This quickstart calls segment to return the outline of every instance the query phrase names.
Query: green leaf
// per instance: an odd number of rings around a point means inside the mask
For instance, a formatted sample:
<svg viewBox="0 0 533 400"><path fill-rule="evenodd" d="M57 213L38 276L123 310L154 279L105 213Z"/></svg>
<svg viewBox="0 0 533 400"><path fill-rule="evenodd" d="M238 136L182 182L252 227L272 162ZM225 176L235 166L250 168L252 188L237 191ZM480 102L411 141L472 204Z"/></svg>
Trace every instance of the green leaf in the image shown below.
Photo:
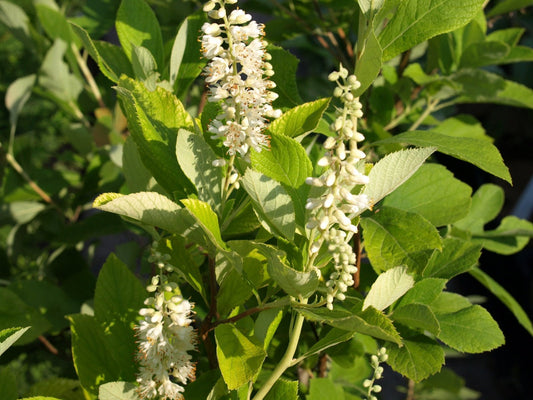
<svg viewBox="0 0 533 400"><path fill-rule="evenodd" d="M440 332L440 325L434 313L428 305L419 303L409 303L404 306L396 308L391 316L394 321L412 328L417 328L431 333L437 336Z"/></svg>
<svg viewBox="0 0 533 400"><path fill-rule="evenodd" d="M288 266L280 260L279 256L274 249L266 246L263 246L258 249L262 253L267 257L269 274L284 291L291 296L296 297L302 296L304 299L309 297L318 289L319 280L316 271L304 272L298 271Z"/></svg>
<svg viewBox="0 0 533 400"><path fill-rule="evenodd" d="M283 317L283 310L274 308L265 310L259 313L254 324L254 337L261 343L263 343L263 347L266 351L270 343L273 338L276 331Z"/></svg>
<svg viewBox="0 0 533 400"><path fill-rule="evenodd" d="M222 201L221 196L222 174L222 169L218 167L213 166L212 163L217 157L208 144L204 141L203 136L180 128L176 144L176 157L184 173L195 186L197 190L199 199L207 203L216 211L220 214L220 208Z"/></svg>
<svg viewBox="0 0 533 400"><path fill-rule="evenodd" d="M139 400L140 398L136 392L137 387L135 384L127 382L111 382L104 384L99 387L99 400Z"/></svg>
<svg viewBox="0 0 533 400"><path fill-rule="evenodd" d="M3 399L8 400L17 400L18 396L18 392L17 377L9 368L0 368L0 393L2 393Z"/></svg>
<svg viewBox="0 0 533 400"><path fill-rule="evenodd" d="M79 380L62 378L55 377L37 382L31 388L27 394L27 396L47 396L63 400L79 400L83 398L82 388L80 384ZM30 397L33 398L37 397Z"/></svg>
<svg viewBox="0 0 533 400"><path fill-rule="evenodd" d="M225 274L223 279L220 283L220 287L217 293L217 311L222 315L227 315L230 311L236 307L244 304L252 294L252 287L235 269L231 269L228 273Z"/></svg>
<svg viewBox="0 0 533 400"><path fill-rule="evenodd" d="M497 41L487 41L470 44L462 53L459 68L476 68L489 65L500 64L507 56L510 52L511 48L505 43Z"/></svg>
<svg viewBox="0 0 533 400"><path fill-rule="evenodd" d="M382 8L385 2L385 0L357 0L357 2L361 10L365 15L368 18L373 15Z"/></svg>
<svg viewBox="0 0 533 400"><path fill-rule="evenodd" d="M25 335L21 337L17 340L17 345L21 345L30 343L52 327L49 321L43 316L41 312L28 304L14 291L9 288L4 287L0 287L0 330L13 327L32 326L27 331Z"/></svg>
<svg viewBox="0 0 533 400"><path fill-rule="evenodd" d="M333 382L327 378L315 378L310 380L310 385L309 394L306 398L306 400L322 400L326 399L331 400L345 400L345 394L342 386Z"/></svg>
<svg viewBox="0 0 533 400"><path fill-rule="evenodd" d="M353 338L357 333L353 331L348 331L336 328L332 328L326 335L317 342L310 348L301 356L298 358L303 359L318 354L323 351L340 343L345 342Z"/></svg>
<svg viewBox="0 0 533 400"><path fill-rule="evenodd" d="M56 39L60 39L69 44L74 44L78 46L80 42L79 38L74 33L65 16L61 13L44 4L36 4L36 9L39 20L49 37L54 40Z"/></svg>
<svg viewBox="0 0 533 400"><path fill-rule="evenodd" d="M298 389L299 381L290 381L283 379L278 379L266 396L264 400L298 400Z"/></svg>
<svg viewBox="0 0 533 400"><path fill-rule="evenodd" d="M106 60L101 56L95 44L85 29L74 23L70 22L71 27L74 33L78 35L87 51L93 59L98 65L103 74L109 79L114 82L118 82L121 71L116 70L107 64ZM122 73L129 75L126 71L122 71ZM126 61L129 63L126 57ZM131 71L131 65L130 68Z"/></svg>
<svg viewBox="0 0 533 400"><path fill-rule="evenodd" d="M421 272L426 265L429 252L442 247L440 235L435 227L420 215L397 209L383 207L379 211L367 217L361 218L361 223L366 250L373 267L377 271L384 271L403 264L412 272Z"/></svg>
<svg viewBox="0 0 533 400"><path fill-rule="evenodd" d="M454 226L467 231L478 233L483 232L484 225L497 217L503 207L504 201L504 192L502 188L493 184L484 184L476 191L472 197L472 202L470 210L466 217L454 223Z"/></svg>
<svg viewBox="0 0 533 400"><path fill-rule="evenodd" d="M150 51L144 47L134 45L132 48L131 61L134 73L136 78L144 83L144 84L149 91L155 90L159 76L157 69L157 63Z"/></svg>
<svg viewBox="0 0 533 400"><path fill-rule="evenodd" d="M279 47L273 46L272 45L268 47L268 51L272 58L269 62L271 63L275 72L271 79L276 85L275 91L279 96L273 103L273 107L295 107L303 102L299 94L296 82L296 73L298 65L298 59L287 51Z"/></svg>
<svg viewBox="0 0 533 400"><path fill-rule="evenodd" d="M414 285L412 289L407 292L402 298L398 304L398 307L402 307L408 304L414 303L429 304L433 302L441 293L447 281L444 279L430 278L426 278L419 281Z"/></svg>
<svg viewBox="0 0 533 400"><path fill-rule="evenodd" d="M371 307L362 312L362 301L358 301L356 305L350 311L337 307L332 311L325 308L298 308L295 310L309 320L325 323L336 328L352 332L357 332L377 338L393 342L401 346L401 338L390 319L386 317L383 313Z"/></svg>
<svg viewBox="0 0 533 400"><path fill-rule="evenodd" d="M154 92L149 92L143 84L122 76L117 90L127 117L132 137L138 147L142 161L155 178L168 193L192 193L194 188L181 169L176 158L175 152L177 135L180 128L192 130L194 126L191 118L179 100L171 93L159 87Z"/></svg>
<svg viewBox="0 0 533 400"><path fill-rule="evenodd" d="M503 334L497 324L488 312L482 307L478 305L474 305L451 313L445 314L436 314L441 327L441 331L438 337L444 343L452 348L462 352L473 353L479 353L492 350L504 344L505 340Z"/></svg>
<svg viewBox="0 0 533 400"><path fill-rule="evenodd" d="M35 201L16 201L5 205L5 211L7 211L12 219L18 224L24 224L30 222L34 218L42 211L46 209L46 205L42 203Z"/></svg>
<svg viewBox="0 0 533 400"><path fill-rule="evenodd" d="M417 146L431 146L432 152L436 148L440 152L471 163L479 168L511 183L511 177L508 170L503 161L498 149L492 144L485 140L462 137L455 137L441 134L431 131L413 131L403 133L387 139L373 143L377 145L392 143L405 143Z"/></svg>
<svg viewBox="0 0 533 400"><path fill-rule="evenodd" d="M473 242L478 243L488 250L497 253L507 255L513 254L520 251L528 244L531 237L533 237L533 224L527 220L523 220L514 216L507 216L502 220L500 225L496 229L482 233L474 233L472 238Z"/></svg>
<svg viewBox="0 0 533 400"><path fill-rule="evenodd" d="M215 327L215 336L217 347L216 351L220 369L225 382L229 389L233 390L255 379L260 370L267 353L262 347L255 344L232 324L224 324Z"/></svg>
<svg viewBox="0 0 533 400"><path fill-rule="evenodd" d="M8 288L18 295L29 306L38 311L40 316L44 317L51 325L50 329L56 332L58 332L68 327L68 321L66 321L65 316L79 310L80 303L72 300L65 292L62 288L45 280L30 279L14 281Z"/></svg>
<svg viewBox="0 0 533 400"><path fill-rule="evenodd" d="M470 196L472 191L469 186L455 178L444 166L437 164L424 164L402 185L384 199L383 205L401 209L419 214L436 226L448 225L462 218L468 214L471 201Z"/></svg>
<svg viewBox="0 0 533 400"><path fill-rule="evenodd" d="M437 296L435 300L431 302L430 306L435 314L445 314L454 313L463 309L469 308L472 304L468 299L458 294L449 292L442 292Z"/></svg>
<svg viewBox="0 0 533 400"><path fill-rule="evenodd" d="M106 76L114 82L118 83L121 75L126 75L133 78L134 76L133 68L130 61L121 47L104 41L94 41L94 46L100 59L99 67L102 68L103 64L110 71ZM109 74L113 74L110 78ZM103 71L105 75L105 70L103 70Z"/></svg>
<svg viewBox="0 0 533 400"><path fill-rule="evenodd" d="M11 130L15 132L18 118L24 106L31 96L32 90L36 82L36 74L32 74L24 77L19 78L10 84L5 95L5 107L9 110L10 118Z"/></svg>
<svg viewBox="0 0 533 400"><path fill-rule="evenodd" d="M75 367L82 386L88 393L92 394L91 398L95 399L98 391L98 387L101 383L120 380L120 362L115 358L117 354L115 353L113 348L107 343L103 329L92 316L80 314L67 316L71 324L72 340L72 355ZM133 364L133 358L132 355L126 359L128 363Z"/></svg>
<svg viewBox="0 0 533 400"><path fill-rule="evenodd" d="M113 253L107 259L99 274L95 290L94 303L94 312L97 320L104 324L112 324L125 330L124 334L116 333L126 341L129 332L131 334L132 322L135 321L138 315L138 310L143 307L144 300L147 296L143 286L134 276L124 263L117 258ZM129 347L135 348L132 342Z"/></svg>
<svg viewBox="0 0 533 400"><path fill-rule="evenodd" d="M4 329L0 331L0 356L19 339L27 330L31 328L30 326L27 327L21 328L15 327L17 328L10 328Z"/></svg>
<svg viewBox="0 0 533 400"><path fill-rule="evenodd" d="M140 192L127 195L122 195L114 193L106 193L99 196L94 200L93 207L98 209L134 219L148 225L162 228L174 233L182 234L186 228L179 225L191 219L187 217L180 206L159 193L151 192Z"/></svg>
<svg viewBox="0 0 533 400"><path fill-rule="evenodd" d="M510 310L521 325L533 336L533 326L531 321L525 311L515 299L498 283L483 271L478 268L474 268L468 272L483 285L505 305Z"/></svg>
<svg viewBox="0 0 533 400"><path fill-rule="evenodd" d="M360 57L356 64L355 71L356 76L361 85L358 89L353 92L353 96L358 96L365 92L368 87L372 84L380 72L382 65L382 49L378 40L376 37L372 27L369 27L369 31L364 43Z"/></svg>
<svg viewBox="0 0 533 400"><path fill-rule="evenodd" d="M61 102L65 102L69 108L68 102L75 102L77 98L83 89L82 83L74 74L70 73L68 65L64 62L63 58L67 49L67 44L60 39L56 39L47 52L41 66L41 74L39 77L39 85L46 89ZM61 79L56 78L61 75Z"/></svg>
<svg viewBox="0 0 533 400"><path fill-rule="evenodd" d="M141 46L147 48L153 55L158 65L163 65L163 45L160 27L156 17L154 13L144 0L123 0L117 13L116 26L117 33L121 44L126 54L131 61L134 46Z"/></svg>
<svg viewBox="0 0 533 400"><path fill-rule="evenodd" d="M533 108L533 90L524 85L508 80L506 80L499 75L480 69L463 69L448 77L455 83L460 85L461 89L458 90L457 97L452 100L456 103L490 103L508 105L518 107Z"/></svg>
<svg viewBox="0 0 533 400"><path fill-rule="evenodd" d="M31 25L28 17L22 8L15 4L9 1L0 1L0 22L6 25L13 35L16 38L28 46L30 47L34 44L31 39L29 26Z"/></svg>
<svg viewBox="0 0 533 400"><path fill-rule="evenodd" d="M487 135L481 123L472 116L467 114L461 114L454 117L447 118L438 125L432 128L432 131L445 135L457 137L468 137L476 139L481 139L493 142L493 138Z"/></svg>
<svg viewBox="0 0 533 400"><path fill-rule="evenodd" d="M279 118L275 119L270 125L268 129L269 132L290 137L295 137L306 134L314 130L317 126L324 112L329 107L330 97L317 100L302 104L287 111Z"/></svg>
<svg viewBox="0 0 533 400"><path fill-rule="evenodd" d="M363 193L367 195L374 205L410 178L424 162L435 150L436 148L428 147L420 149L408 149L389 154L375 164L368 175L369 179L369 183L363 188Z"/></svg>
<svg viewBox="0 0 533 400"><path fill-rule="evenodd" d="M378 310L382 311L404 295L408 290L412 288L414 284L414 280L405 267L399 266L390 269L380 274L371 287L363 303L363 312L367 307L371 306Z"/></svg>
<svg viewBox="0 0 533 400"><path fill-rule="evenodd" d="M131 136L128 136L123 145L122 158L122 170L130 193L146 191L157 191L164 195L164 190L159 186L151 174L142 162L138 149Z"/></svg>
<svg viewBox="0 0 533 400"><path fill-rule="evenodd" d="M67 316L71 323L72 339L72 347L74 363L83 388L93 395L97 394L99 385L103 383L122 380L131 381L135 380L136 367L134 361L134 357L137 347L133 328L138 315L138 311L143 305L146 294L140 282L116 256L110 255L99 274L95 292L94 307L95 316L78 314Z"/></svg>
<svg viewBox="0 0 533 400"><path fill-rule="evenodd" d="M433 374L439 372L445 361L443 349L438 343L424 335L418 334L403 339L403 347L399 347L395 345L387 346L388 361L387 362L394 370L414 381L419 382Z"/></svg>
<svg viewBox="0 0 533 400"><path fill-rule="evenodd" d="M533 5L533 0L502 0L497 4L488 12L487 17L493 17L497 15L508 13L508 12L524 8L528 6Z"/></svg>
<svg viewBox="0 0 533 400"><path fill-rule="evenodd" d="M213 244L221 249L225 249L226 246L221 237L220 229L217 216L208 204L196 199L183 199L181 201L188 210L198 222Z"/></svg>
<svg viewBox="0 0 533 400"><path fill-rule="evenodd" d="M247 169L243 177L242 182L244 188L252 200L255 211L264 228L270 232L279 236L282 236L290 240L293 240L296 225L295 222L294 208L290 197L282 186L274 180L260 173Z"/></svg>
<svg viewBox="0 0 533 400"><path fill-rule="evenodd" d="M443 33L450 32L467 24L482 8L485 0L471 0L467 1L449 0L405 0L399 3L398 8L379 36L380 43L383 50L383 61L389 60L402 52L412 48L416 45Z"/></svg>
<svg viewBox="0 0 533 400"><path fill-rule="evenodd" d="M201 29L201 27L206 20L206 15L201 9L198 13L188 16L183 22L180 27L173 44L170 61L170 84L175 87L178 98L183 98L193 81L198 77L206 63L206 59L198 57L200 53L201 43L198 39L198 33Z"/></svg>
<svg viewBox="0 0 533 400"><path fill-rule="evenodd" d="M430 277L450 279L455 276L470 270L475 267L481 255L481 246L472 242L452 237L443 238L442 247L442 251L435 250L423 272L424 277Z"/></svg>
<svg viewBox="0 0 533 400"><path fill-rule="evenodd" d="M485 40L490 41L496 41L503 42L507 44L512 47L516 46L519 42L525 31L525 29L516 27L517 28L509 28L501 29L494 31L487 35Z"/></svg>
<svg viewBox="0 0 533 400"><path fill-rule="evenodd" d="M271 137L271 146L269 150L264 150L260 152L252 152L251 157L251 162L254 169L271 178L272 178L293 188L298 188L305 183L306 178L311 176L313 168L304 148L295 140L283 135L273 133Z"/></svg>

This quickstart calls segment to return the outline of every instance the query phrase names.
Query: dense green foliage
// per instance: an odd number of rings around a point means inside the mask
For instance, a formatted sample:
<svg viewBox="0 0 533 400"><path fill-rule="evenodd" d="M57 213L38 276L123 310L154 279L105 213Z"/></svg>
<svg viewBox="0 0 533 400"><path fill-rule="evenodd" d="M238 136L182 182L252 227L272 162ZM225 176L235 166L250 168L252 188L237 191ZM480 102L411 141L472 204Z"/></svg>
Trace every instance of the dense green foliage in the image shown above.
<svg viewBox="0 0 533 400"><path fill-rule="evenodd" d="M3 62L0 86L7 107L0 110L0 392L3 400L22 398L77 400L138 399L135 327L147 293L143 288L158 271L149 257L152 239L174 268L167 278L180 286L175 290L196 305L193 325L199 335L195 381L185 386L186 399L361 399L370 394L363 383L377 370L370 357L385 345L390 367L410 380L409 399L477 398L451 370L442 367L449 352L482 353L504 345L505 339L497 322L480 303L446 289L449 281L460 274L470 274L507 307L524 329L533 336L533 325L521 305L478 263L482 253L513 254L523 250L533 233L533 223L509 215L495 224L504 204L503 188L490 182L473 189L438 162L442 153L481 171L502 186L513 181L492 137L473 116L459 113L462 105L490 103L533 110L533 90L505 75L509 65L533 61L533 49L521 43L525 28L518 26L493 27L533 1L385 0L249 0L240 5L250 13L264 16L277 96L273 105L284 113L269 125L270 148L235 161L241 183L230 194L227 189L228 172L212 164L227 156L225 147L211 137L208 126L220 111L220 103L207 102L199 35L207 18L198 0L38 0L0 1L0 52ZM324 248L311 258L307 199L320 194L305 179L325 172L318 163L339 103L327 78L340 62L362 82L356 93L364 107L359 129L366 136L361 148L368 156L360 166L370 182L353 190L372 200L372 207L353 219L360 229L351 239L359 270L356 283L331 310L325 307L326 281L334 269L331 254Z"/></svg>

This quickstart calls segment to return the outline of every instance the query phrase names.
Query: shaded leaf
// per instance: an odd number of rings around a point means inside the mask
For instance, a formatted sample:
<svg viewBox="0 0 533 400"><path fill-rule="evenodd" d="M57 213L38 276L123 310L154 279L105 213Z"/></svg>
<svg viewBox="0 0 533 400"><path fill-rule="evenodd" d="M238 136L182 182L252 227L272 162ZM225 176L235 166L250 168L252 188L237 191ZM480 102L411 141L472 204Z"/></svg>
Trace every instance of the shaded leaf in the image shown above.
<svg viewBox="0 0 533 400"><path fill-rule="evenodd" d="M12 328L2 329L0 332L0 356L19 339L27 330L31 328L30 326L22 328Z"/></svg>
<svg viewBox="0 0 533 400"><path fill-rule="evenodd" d="M387 362L394 370L411 379L418 382L438 372L441 368L445 361L443 349L438 343L424 335L417 334L403 339L403 347L399 347L395 345L391 345L387 347L388 360Z"/></svg>
<svg viewBox="0 0 533 400"><path fill-rule="evenodd" d="M448 225L466 216L469 210L471 201L470 197L472 190L468 185L455 178L444 166L437 164L424 164L402 185L384 199L383 205L393 207L420 214L436 226Z"/></svg>
<svg viewBox="0 0 533 400"><path fill-rule="evenodd" d="M274 234L279 235L291 240L293 239L296 225L295 220L294 209L291 198L280 184L264 175L249 169L245 173L242 182L243 186L252 200L254 206L254 210L257 214L265 229Z"/></svg>
<svg viewBox="0 0 533 400"><path fill-rule="evenodd" d="M412 288L414 284L414 280L411 275L408 274L406 267L398 267L389 269L379 275L372 285L363 303L363 312L367 307L371 306L378 310L382 311L404 295L408 290Z"/></svg>
<svg viewBox="0 0 533 400"><path fill-rule="evenodd" d="M440 235L435 227L420 215L393 208L383 207L377 212L367 217L360 218L367 252L373 267L376 271L384 271L404 264L412 272L416 271L420 272L426 265L429 256L427 252L442 248Z"/></svg>
<svg viewBox="0 0 533 400"><path fill-rule="evenodd" d="M295 140L283 135L277 134L272 134L271 139L271 146L269 150L264 150L260 152L252 152L251 157L251 162L254 169L271 178L272 178L293 188L297 188L305 183L305 179L311 175L312 171L312 166L304 148Z"/></svg>
<svg viewBox="0 0 533 400"><path fill-rule="evenodd" d="M408 149L389 154L375 164L368 175L369 182L365 187L362 192L367 195L372 203L375 204L410 178L424 162L435 150L435 148L429 147L420 149Z"/></svg>
<svg viewBox="0 0 533 400"><path fill-rule="evenodd" d="M393 16L379 36L379 40L382 48L384 61L389 60L404 51L412 48L416 45L440 34L450 32L467 24L482 8L485 0L471 0L467 1L447 0L403 0L399 5Z"/></svg>
<svg viewBox="0 0 533 400"><path fill-rule="evenodd" d="M443 246L442 251L435 251L428 262L423 272L424 277L444 278L449 279L455 276L470 270L475 267L481 255L481 247L480 245L456 238L449 237L443 239Z"/></svg>
<svg viewBox="0 0 533 400"><path fill-rule="evenodd" d="M104 384L99 387L99 400L138 400L139 398L137 391L137 385L127 382L110 382L105 384Z"/></svg>
<svg viewBox="0 0 533 400"><path fill-rule="evenodd" d="M474 305L451 313L445 314L436 314L441 327L441 332L437 337L447 345L461 352L474 353L479 353L492 350L504 344L505 340L503 334L497 324L489 313L482 307L478 305Z"/></svg>
<svg viewBox="0 0 533 400"><path fill-rule="evenodd" d="M392 143L405 143L420 146L429 146L433 152L435 147L440 152L471 163L479 168L511 183L511 177L497 148L492 144L485 140L463 137L455 137L441 134L431 131L413 131L403 133L387 139L375 142L376 145Z"/></svg>
<svg viewBox="0 0 533 400"><path fill-rule="evenodd" d="M217 345L216 351L220 369L223 377L228 389L233 390L240 387L248 382L252 381L259 372L266 356L266 352L262 347L255 344L232 324L224 324L215 327L215 337Z"/></svg>
<svg viewBox="0 0 533 400"><path fill-rule="evenodd" d="M409 303L404 306L396 308L391 316L394 321L412 328L417 328L431 333L436 336L440 333L440 325L434 313L428 305L419 303Z"/></svg>
<svg viewBox="0 0 533 400"><path fill-rule="evenodd" d="M130 60L132 60L133 46L141 46L147 48L153 55L158 65L163 65L163 45L161 33L158 21L154 13L144 0L122 0L121 4L118 10L116 22L116 28L119 39L123 49Z"/></svg>
<svg viewBox="0 0 533 400"><path fill-rule="evenodd" d="M299 136L313 131L317 126L324 112L327 108L329 104L330 98L325 98L302 104L285 112L281 117L274 120L269 126L268 131L272 133L293 137Z"/></svg>
<svg viewBox="0 0 533 400"><path fill-rule="evenodd" d="M198 198L203 201L208 203L214 210L220 213L220 206L222 202L221 196L222 174L222 168L213 166L212 162L218 158L210 147L204 140L202 136L184 129L180 129L176 143L176 157L184 173L195 186L198 193Z"/></svg>

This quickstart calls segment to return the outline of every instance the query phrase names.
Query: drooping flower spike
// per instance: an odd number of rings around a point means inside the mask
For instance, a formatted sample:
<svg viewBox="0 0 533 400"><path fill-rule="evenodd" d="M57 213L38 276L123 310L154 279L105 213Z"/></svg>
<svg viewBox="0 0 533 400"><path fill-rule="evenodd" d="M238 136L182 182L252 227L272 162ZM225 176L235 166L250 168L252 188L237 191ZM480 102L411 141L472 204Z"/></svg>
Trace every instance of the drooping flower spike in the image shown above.
<svg viewBox="0 0 533 400"><path fill-rule="evenodd" d="M190 325L193 305L176 293L177 284L166 280L165 275L161 274L153 277L147 291L154 294L145 300L146 307L141 309L139 313L143 318L136 327L138 348L137 359L140 366L137 380L139 384L138 393L142 399L152 399L159 396L160 399L183 400L184 384L195 379L195 364L191 361L192 357L188 352L196 349L196 333ZM149 260L155 263L162 271L172 269L167 258L156 250L157 241L152 247L152 254Z"/></svg>
<svg viewBox="0 0 533 400"><path fill-rule="evenodd" d="M337 135L329 137L324 143L325 155L317 163L327 169L321 177L310 177L305 181L310 185L326 189L319 197L308 199L306 208L311 211L307 226L315 234L311 237L310 256L316 255L325 242L333 258L335 269L326 283L327 291L327 307L332 310L334 299L344 300L346 289L354 284L353 275L356 271L356 256L348 242L352 235L357 232L357 226L352 223L353 219L372 206L366 195L351 193L354 188L368 183L368 178L360 169L365 166L360 161L366 157L365 153L358 148L358 143L366 139L357 129L357 120L362 117L361 102L351 93L361 85L354 75L348 76L348 71L342 67L329 75L329 80L338 82L333 95L341 100L343 107L336 110L336 118L329 128Z"/></svg>
<svg viewBox="0 0 533 400"><path fill-rule="evenodd" d="M251 16L240 9L235 9L227 15L226 4L235 4L238 0L212 0L205 4L204 9L215 22L202 25L202 54L210 60L204 71L206 82L209 86L208 101L221 102L222 112L210 123L208 130L213 134L212 139L223 139L223 144L227 147L229 156L239 155L247 160L251 147L258 152L269 146L269 138L264 133L270 119L279 117L282 111L273 109L270 103L277 98L277 94L271 91L276 85L268 78L274 74L271 63L266 62L271 58L266 49L267 44L263 39L264 33L263 26L252 20Z"/></svg>

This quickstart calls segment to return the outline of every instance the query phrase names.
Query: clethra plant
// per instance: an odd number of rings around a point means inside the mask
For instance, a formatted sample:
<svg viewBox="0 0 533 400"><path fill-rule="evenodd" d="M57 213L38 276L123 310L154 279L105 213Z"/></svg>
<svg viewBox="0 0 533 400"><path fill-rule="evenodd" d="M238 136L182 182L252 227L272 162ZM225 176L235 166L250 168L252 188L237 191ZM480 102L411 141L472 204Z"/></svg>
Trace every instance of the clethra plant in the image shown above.
<svg viewBox="0 0 533 400"><path fill-rule="evenodd" d="M511 28L487 34L485 1L419 0L350 1L242 2L277 16L273 21L257 22L233 0L211 0L183 20L173 43L167 40L151 7L142 0L121 0L115 25L121 47L93 40L90 26L85 19L71 21L64 26L112 83L118 104L112 113L127 118L127 133L117 140L125 183L118 191L101 193L92 203L96 209L121 216L129 228L148 243L141 257L127 265L115 255L109 256L97 279L92 313L69 314L74 364L85 399L162 399L306 400L378 399L392 369L407 378L408 399L425 398L436 390L445 398L476 398L464 385L448 387L436 378L457 377L444 367L445 352L474 353L488 352L504 344L503 332L486 309L469 298L448 290L448 282L459 274L470 274L503 302L531 335L533 326L521 306L478 264L482 251L511 254L525 247L533 231L532 223L510 216L492 231L484 228L500 211L502 188L485 183L474 192L438 162L438 152L457 158L509 183L512 179L497 149L478 124L454 115L456 104L490 102L533 109L533 91L484 68L490 65L533 60L533 50L517 45L520 34ZM297 58L268 40L270 32L282 43L285 35L307 35L335 58L318 63L320 83L304 90L324 97L304 102L298 89ZM500 56L483 52L496 44L509 50Z"/></svg>

